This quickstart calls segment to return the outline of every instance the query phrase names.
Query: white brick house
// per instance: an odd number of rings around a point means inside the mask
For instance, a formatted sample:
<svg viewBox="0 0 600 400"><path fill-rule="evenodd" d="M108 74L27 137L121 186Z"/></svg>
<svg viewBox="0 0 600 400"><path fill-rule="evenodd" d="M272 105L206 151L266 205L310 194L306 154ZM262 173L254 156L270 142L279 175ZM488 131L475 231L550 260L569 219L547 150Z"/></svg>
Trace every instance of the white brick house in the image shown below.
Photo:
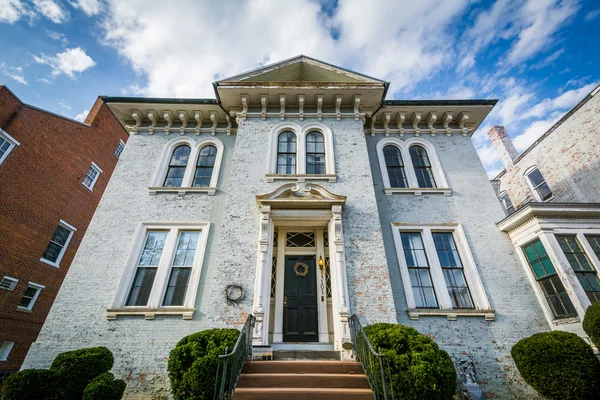
<svg viewBox="0 0 600 400"><path fill-rule="evenodd" d="M131 136L41 333L25 361L25 367L47 367L59 352L89 346L106 345L115 355L114 373L128 380L127 398L168 398L169 388L166 365L169 352L183 336L212 327L240 327L249 313L257 317L253 344L278 349L336 350L349 357L348 317L356 313L365 323L390 322L407 324L431 336L453 356L472 355L485 392L502 398L535 396L519 377L508 353L516 340L550 328L508 236L495 226L505 216L470 138L495 104L494 100L437 101L384 100L389 83L301 56L214 83L216 99L103 98Z"/></svg>

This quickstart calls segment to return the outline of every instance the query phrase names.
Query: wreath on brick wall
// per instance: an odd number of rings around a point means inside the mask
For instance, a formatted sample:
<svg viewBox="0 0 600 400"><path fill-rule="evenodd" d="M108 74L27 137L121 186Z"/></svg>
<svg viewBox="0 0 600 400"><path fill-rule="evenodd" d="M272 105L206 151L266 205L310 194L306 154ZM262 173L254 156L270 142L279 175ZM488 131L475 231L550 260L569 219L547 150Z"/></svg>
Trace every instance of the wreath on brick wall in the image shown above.
<svg viewBox="0 0 600 400"><path fill-rule="evenodd" d="M309 266L306 264L301 262L297 262L294 266L293 269L297 277L306 277L309 271Z"/></svg>
<svg viewBox="0 0 600 400"><path fill-rule="evenodd" d="M231 284L226 287L225 292L226 298L229 305L235 305L239 304L243 301L244 295L244 291L242 286L235 284Z"/></svg>

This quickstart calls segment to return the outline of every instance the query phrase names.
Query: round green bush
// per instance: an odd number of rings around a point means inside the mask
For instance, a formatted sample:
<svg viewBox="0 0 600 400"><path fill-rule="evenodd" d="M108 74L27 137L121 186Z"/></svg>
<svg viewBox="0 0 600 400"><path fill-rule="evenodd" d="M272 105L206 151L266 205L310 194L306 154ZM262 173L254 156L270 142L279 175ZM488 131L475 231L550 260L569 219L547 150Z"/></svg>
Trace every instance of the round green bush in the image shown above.
<svg viewBox="0 0 600 400"><path fill-rule="evenodd" d="M587 333L591 340L597 348L600 348L600 302L596 302L591 304L586 311L585 316L583 322L583 330Z"/></svg>
<svg viewBox="0 0 600 400"><path fill-rule="evenodd" d="M594 394L598 389L600 377L600 363L594 354L590 346L581 338L575 334L561 331L554 331L535 334L516 343L511 350L512 357L523 379L539 393L550 400L574 400Z"/></svg>
<svg viewBox="0 0 600 400"><path fill-rule="evenodd" d="M111 351L105 347L95 347L66 352L59 354L52 363L50 369L58 374L62 379L65 391L65 400L81 400L85 387L97 376L108 371L112 368L114 361Z"/></svg>
<svg viewBox="0 0 600 400"><path fill-rule="evenodd" d="M399 324L378 323L364 328L366 334L374 349L386 355L386 359L390 369L395 397L399 399L414 400L430 399L441 400L452 399L456 390L456 373L453 362L447 352L440 350L437 344L431 338L420 333L415 329Z"/></svg>
<svg viewBox="0 0 600 400"><path fill-rule="evenodd" d="M2 400L63 400L63 395L60 377L52 371L40 369L26 369L12 375L5 380L2 387Z"/></svg>
<svg viewBox="0 0 600 400"><path fill-rule="evenodd" d="M184 337L171 352L168 364L168 369L172 393L175 400L212 399L214 393L216 372L220 362L218 355L224 355L226 347L232 350L240 333L237 329L221 329L217 328L203 331Z"/></svg>
<svg viewBox="0 0 600 400"><path fill-rule="evenodd" d="M83 400L119 400L122 398L126 385L125 381L119 379L115 380L113 374L109 372L105 372L92 380L86 387L83 393Z"/></svg>

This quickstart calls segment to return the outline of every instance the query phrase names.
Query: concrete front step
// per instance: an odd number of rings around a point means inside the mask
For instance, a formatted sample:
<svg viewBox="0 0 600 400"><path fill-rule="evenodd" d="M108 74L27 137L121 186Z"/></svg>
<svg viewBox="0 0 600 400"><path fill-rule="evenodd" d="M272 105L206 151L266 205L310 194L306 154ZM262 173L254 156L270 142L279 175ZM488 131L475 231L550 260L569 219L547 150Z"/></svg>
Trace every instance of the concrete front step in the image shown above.
<svg viewBox="0 0 600 400"><path fill-rule="evenodd" d="M310 374L364 374L361 364L357 362L335 361L318 361L314 360L312 361L249 361L245 363L242 372L250 374L257 373L261 374L278 373L290 373L297 374L301 373Z"/></svg>
<svg viewBox="0 0 600 400"><path fill-rule="evenodd" d="M369 389L324 388L242 388L238 387L234 393L233 400L329 400L374 400L373 392Z"/></svg>
<svg viewBox="0 0 600 400"><path fill-rule="evenodd" d="M238 387L251 388L332 388L369 389L370 387L365 375L353 374L303 374L281 373L274 374L272 373L265 374L249 373L242 373L238 382Z"/></svg>

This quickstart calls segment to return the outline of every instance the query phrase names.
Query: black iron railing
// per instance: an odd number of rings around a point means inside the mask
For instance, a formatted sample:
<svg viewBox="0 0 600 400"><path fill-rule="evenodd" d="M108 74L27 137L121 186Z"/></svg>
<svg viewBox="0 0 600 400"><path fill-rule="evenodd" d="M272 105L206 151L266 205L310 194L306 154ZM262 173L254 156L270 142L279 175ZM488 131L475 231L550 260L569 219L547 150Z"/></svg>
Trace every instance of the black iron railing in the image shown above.
<svg viewBox="0 0 600 400"><path fill-rule="evenodd" d="M252 359L252 338L253 328L255 324L255 316L249 315L244 325L232 351L226 348L224 355L219 356L221 362L217 368L215 385L214 400L231 400L245 361Z"/></svg>
<svg viewBox="0 0 600 400"><path fill-rule="evenodd" d="M394 393L391 380L391 375L386 355L378 353L374 350L357 316L353 315L350 319L350 327L353 350L356 359L361 362L366 375L377 400L383 400L394 399Z"/></svg>

